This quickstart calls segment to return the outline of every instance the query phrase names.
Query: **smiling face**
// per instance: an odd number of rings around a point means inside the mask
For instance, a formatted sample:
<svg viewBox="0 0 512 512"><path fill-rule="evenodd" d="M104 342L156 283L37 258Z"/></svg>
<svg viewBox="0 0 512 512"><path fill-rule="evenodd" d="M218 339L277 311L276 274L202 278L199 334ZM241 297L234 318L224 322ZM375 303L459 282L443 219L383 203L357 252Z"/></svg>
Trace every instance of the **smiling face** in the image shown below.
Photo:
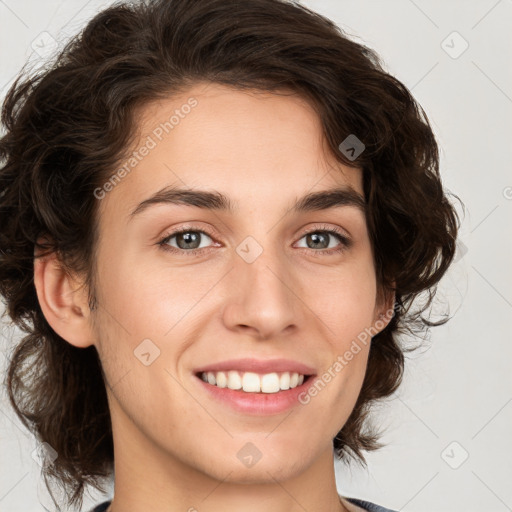
<svg viewBox="0 0 512 512"><path fill-rule="evenodd" d="M305 405L295 399L281 410L241 408L210 394L197 369L239 357L262 360L286 359L309 366L318 380L342 356L361 332L373 325L386 306L377 304L377 287L371 246L363 211L357 200L363 196L361 170L341 166L326 150L319 119L313 109L299 97L244 92L216 84L199 84L181 96L152 103L141 112L139 149L144 144L151 148L132 170L100 202L100 233L97 257L98 307L94 340L105 372L116 447L127 465L156 468L182 479L184 474L241 482L266 482L298 476L320 460L332 457L332 439L347 420L361 389L369 347L362 343L357 354ZM167 133L157 129L193 96L197 101ZM262 458L251 466L244 463L244 454ZM334 190L338 193L305 200L305 196ZM147 200L163 189L158 200ZM178 195L178 189L196 192Z"/></svg>

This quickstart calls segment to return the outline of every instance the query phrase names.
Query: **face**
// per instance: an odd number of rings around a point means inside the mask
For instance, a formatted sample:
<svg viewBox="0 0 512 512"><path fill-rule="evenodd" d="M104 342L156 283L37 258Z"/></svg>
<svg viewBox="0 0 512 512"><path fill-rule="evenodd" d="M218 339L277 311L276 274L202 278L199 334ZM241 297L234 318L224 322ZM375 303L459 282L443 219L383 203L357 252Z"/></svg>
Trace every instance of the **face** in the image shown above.
<svg viewBox="0 0 512 512"><path fill-rule="evenodd" d="M100 235L97 257L98 283L95 343L104 369L116 443L123 443L136 461L150 456L169 471L199 473L224 481L261 482L298 475L332 451L332 439L347 420L361 389L370 345L361 343L349 362L345 356L360 333L374 325L383 307L378 304L372 251L363 210L354 198L363 195L361 169L341 166L327 151L318 117L312 107L297 96L244 92L216 84L199 84L181 96L155 102L140 111L136 164L100 201ZM276 382L287 388L286 370L307 375L298 388L276 391ZM199 369L224 370L224 376L212 371L219 385L203 381ZM336 190L338 194L298 203L306 195ZM219 387L228 383L237 388L237 374L247 391ZM143 203L166 187L169 193ZM251 392L252 386L262 385L267 392ZM197 193L177 195L182 188ZM174 113L173 127L164 124ZM247 364L229 361L243 358Z"/></svg>

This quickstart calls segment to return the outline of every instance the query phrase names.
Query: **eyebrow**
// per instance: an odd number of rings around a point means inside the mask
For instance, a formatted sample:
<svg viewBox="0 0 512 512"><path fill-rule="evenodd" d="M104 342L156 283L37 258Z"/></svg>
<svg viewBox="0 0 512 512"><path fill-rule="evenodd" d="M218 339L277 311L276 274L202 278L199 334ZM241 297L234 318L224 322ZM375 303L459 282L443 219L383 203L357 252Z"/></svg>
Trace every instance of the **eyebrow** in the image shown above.
<svg viewBox="0 0 512 512"><path fill-rule="evenodd" d="M218 191L211 191L173 187L169 186L162 189L140 203L130 214L129 220L153 205L162 204L170 204L194 206L199 208L233 213L237 209L237 205L226 195ZM295 201L290 208L295 213L319 211L340 207L355 207L365 214L366 208L365 198L351 187L340 187L332 189L309 193Z"/></svg>

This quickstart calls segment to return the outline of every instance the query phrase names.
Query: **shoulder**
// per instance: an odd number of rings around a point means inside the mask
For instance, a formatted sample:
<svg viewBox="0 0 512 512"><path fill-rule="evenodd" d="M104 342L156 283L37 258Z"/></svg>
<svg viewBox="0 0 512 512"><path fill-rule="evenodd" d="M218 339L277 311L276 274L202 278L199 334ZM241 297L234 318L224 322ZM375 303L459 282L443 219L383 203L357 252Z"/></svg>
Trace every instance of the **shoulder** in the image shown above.
<svg viewBox="0 0 512 512"><path fill-rule="evenodd" d="M397 512L395 511L370 502L354 498L345 497L345 499L351 503L360 507L366 511L371 512Z"/></svg>
<svg viewBox="0 0 512 512"><path fill-rule="evenodd" d="M102 512L106 511L111 502L112 501L107 501L98 505L89 512Z"/></svg>

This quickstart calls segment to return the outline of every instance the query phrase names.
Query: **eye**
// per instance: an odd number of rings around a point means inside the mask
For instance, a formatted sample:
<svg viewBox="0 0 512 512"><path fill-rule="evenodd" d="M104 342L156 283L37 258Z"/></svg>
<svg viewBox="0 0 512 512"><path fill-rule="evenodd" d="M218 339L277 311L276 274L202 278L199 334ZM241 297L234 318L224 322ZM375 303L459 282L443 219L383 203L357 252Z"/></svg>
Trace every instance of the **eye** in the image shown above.
<svg viewBox="0 0 512 512"><path fill-rule="evenodd" d="M213 242L213 236L202 230L185 227L184 228L171 232L157 243L164 250L178 254L184 254L192 256L196 256L212 249L214 245L207 241ZM311 252L320 255L327 255L339 253L351 247L352 242L341 230L328 226L322 226L303 234L300 240L305 239L307 245L298 247L307 249ZM339 244L334 244L337 240Z"/></svg>
<svg viewBox="0 0 512 512"><path fill-rule="evenodd" d="M188 254L197 254L197 252L201 252L209 247L201 244L205 237L211 241L213 240L205 231L193 229L185 228L166 235L163 239L158 242L162 249L173 252L178 252Z"/></svg>
<svg viewBox="0 0 512 512"><path fill-rule="evenodd" d="M307 249L311 249L315 252L320 252L323 254L331 254L341 252L350 247L351 243L350 239L342 232L334 228L330 228L328 229L315 229L304 234L301 239L305 239ZM337 240L339 244L335 244Z"/></svg>

